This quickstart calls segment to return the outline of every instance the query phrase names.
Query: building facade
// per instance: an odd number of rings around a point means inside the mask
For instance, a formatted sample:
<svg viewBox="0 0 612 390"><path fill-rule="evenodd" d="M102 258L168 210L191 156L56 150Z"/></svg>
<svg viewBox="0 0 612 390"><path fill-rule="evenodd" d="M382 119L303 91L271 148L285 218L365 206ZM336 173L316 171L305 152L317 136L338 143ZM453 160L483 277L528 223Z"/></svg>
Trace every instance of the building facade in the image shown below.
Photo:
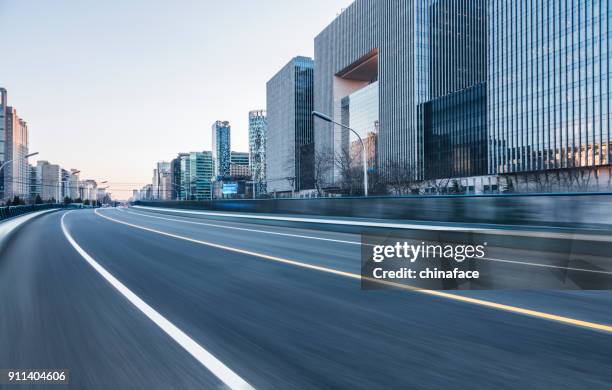
<svg viewBox="0 0 612 390"><path fill-rule="evenodd" d="M41 180L39 184L40 188L41 198L45 201L61 201L62 197L61 174L61 169L59 165L50 163L46 161L37 161L41 174Z"/></svg>
<svg viewBox="0 0 612 390"><path fill-rule="evenodd" d="M180 200L207 200L212 198L212 184L214 177L214 169L212 152L208 151L202 152L193 152L186 154L180 156L180 172L181 176L180 181Z"/></svg>
<svg viewBox="0 0 612 390"><path fill-rule="evenodd" d="M597 167L611 163L610 102L610 75L612 6L608 0L581 0L516 2L489 0L489 16L488 95L489 173L500 174L585 167Z"/></svg>
<svg viewBox="0 0 612 390"><path fill-rule="evenodd" d="M231 151L231 157L230 176L233 177L250 178L250 173L249 162L250 160L249 153L243 152L239 152Z"/></svg>
<svg viewBox="0 0 612 390"><path fill-rule="evenodd" d="M314 131L312 113L314 106L314 63L311 58L298 56L294 58L267 82L266 86L268 127L266 137L266 147L268 152L266 156L266 184L268 193L289 192L314 188Z"/></svg>
<svg viewBox="0 0 612 390"><path fill-rule="evenodd" d="M0 164L2 164L6 161L5 154L5 145L7 126L6 120L7 116L8 99L7 94L7 90L0 87ZM0 170L0 199L4 199L4 170Z"/></svg>
<svg viewBox="0 0 612 390"><path fill-rule="evenodd" d="M267 122L266 110L255 110L249 112L249 155L250 159L249 163L252 179L255 183L255 195L266 193L266 144Z"/></svg>
<svg viewBox="0 0 612 390"><path fill-rule="evenodd" d="M484 82L487 74L487 15L486 0L420 0L398 1L357 0L347 8L315 38L315 109L356 130L364 138L375 139L376 151L367 151L368 170L384 179L389 177L391 167L402 170L413 180L421 180L425 177L424 152L423 104ZM317 178L330 187L338 186L343 179L342 169L336 162L348 155L357 166L361 164L356 141L349 131L318 119L315 123L315 148L317 156L331 160L325 170L327 174ZM446 115L468 116L458 111L454 113L447 109ZM440 107L432 103L430 107Z"/></svg>
<svg viewBox="0 0 612 390"><path fill-rule="evenodd" d="M4 167L4 183L5 199L11 199L16 196L23 199L28 197L29 193L29 169L26 157L28 153L28 130L27 123L17 115L17 110L12 107L7 107L5 112L6 116L5 143L4 141L5 149L4 155L7 162L12 161Z"/></svg>
<svg viewBox="0 0 612 390"><path fill-rule="evenodd" d="M216 121L212 126L212 157L214 162L215 176L219 178L230 175L231 153L231 127L228 121Z"/></svg>

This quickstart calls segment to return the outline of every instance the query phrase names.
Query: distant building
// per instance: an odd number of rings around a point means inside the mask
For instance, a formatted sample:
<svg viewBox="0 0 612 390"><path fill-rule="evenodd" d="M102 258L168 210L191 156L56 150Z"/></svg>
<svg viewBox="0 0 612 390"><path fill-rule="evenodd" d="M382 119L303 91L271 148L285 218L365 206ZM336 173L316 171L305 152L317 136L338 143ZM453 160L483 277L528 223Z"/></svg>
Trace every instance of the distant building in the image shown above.
<svg viewBox="0 0 612 390"><path fill-rule="evenodd" d="M59 201L63 201L66 197L70 197L69 185L70 177L70 172L67 170L62 168L60 169L61 175L61 185L60 183L61 191Z"/></svg>
<svg viewBox="0 0 612 390"><path fill-rule="evenodd" d="M212 126L212 156L214 163L214 176L219 177L230 176L231 152L231 127L228 121L216 121Z"/></svg>
<svg viewBox="0 0 612 390"><path fill-rule="evenodd" d="M46 201L50 200L61 201L61 169L59 165L55 164L51 164L46 161L37 161L41 170L41 182L39 183L41 190L41 198Z"/></svg>
<svg viewBox="0 0 612 390"><path fill-rule="evenodd" d="M266 194L266 144L267 122L266 110L255 110L249 112L249 145L250 171L252 179L255 183L256 194Z"/></svg>
<svg viewBox="0 0 612 390"><path fill-rule="evenodd" d="M230 177L239 177L243 178L250 177L249 158L249 153L243 152L239 152L231 151Z"/></svg>
<svg viewBox="0 0 612 390"><path fill-rule="evenodd" d="M212 193L212 185L214 170L212 154L209 150L202 152L191 152L180 157L180 171L181 177L180 200L204 200L211 199Z"/></svg>
<svg viewBox="0 0 612 390"><path fill-rule="evenodd" d="M6 161L13 161L3 168L4 176L4 184L5 198L10 199L16 196L23 198L27 198L29 194L29 181L28 176L29 174L28 163L25 158L28 153L28 130L27 123L17 115L17 111L12 107L7 107L6 111L5 150Z"/></svg>
<svg viewBox="0 0 612 390"><path fill-rule="evenodd" d="M184 199L184 193L182 192L181 173L181 159L184 157L189 155L189 153L179 153L178 156L171 161L171 173L170 194L171 192L170 198L176 200L180 199Z"/></svg>
<svg viewBox="0 0 612 390"><path fill-rule="evenodd" d="M37 183L39 179L37 176L37 167L31 164L28 164L29 172L29 198L32 202L33 201L35 200L37 195L39 195Z"/></svg>
<svg viewBox="0 0 612 390"><path fill-rule="evenodd" d="M172 194L171 177L171 162L160 161L156 165L156 167L153 172L152 185L152 195L154 199L166 200L171 199Z"/></svg>
<svg viewBox="0 0 612 390"><path fill-rule="evenodd" d="M281 70L268 81L266 86L267 106L266 161L266 179L268 192L288 192L314 188L314 141L312 112L314 107L313 79L314 75L314 63L311 58L297 56L290 61Z"/></svg>
<svg viewBox="0 0 612 390"><path fill-rule="evenodd" d="M6 121L7 113L7 90L4 88L0 88L0 164L2 164L6 161L5 150L6 133L7 125ZM4 199L4 168L0 173L0 199Z"/></svg>
<svg viewBox="0 0 612 390"><path fill-rule="evenodd" d="M68 181L68 196L73 200L78 199L79 197L79 192L78 188L79 184L79 171L75 169L71 169Z"/></svg>

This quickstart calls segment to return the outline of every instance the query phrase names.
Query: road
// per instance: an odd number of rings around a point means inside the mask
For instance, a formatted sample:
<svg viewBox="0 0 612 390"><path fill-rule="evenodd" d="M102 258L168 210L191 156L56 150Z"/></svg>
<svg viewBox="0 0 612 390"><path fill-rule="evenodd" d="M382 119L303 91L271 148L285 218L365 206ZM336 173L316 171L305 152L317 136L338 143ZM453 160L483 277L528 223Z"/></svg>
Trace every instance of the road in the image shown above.
<svg viewBox="0 0 612 390"><path fill-rule="evenodd" d="M612 382L612 331L577 325L571 321L612 325L612 294L605 291L469 291L455 296L474 298L474 302L398 289L363 291L354 275L360 268L359 236L353 233L317 229L296 223L281 223L174 216L135 209L100 209L51 212L30 220L11 236L0 257L0 368L53 368L70 370L70 389L200 389L248 386L261 389L362 389L394 388L440 389L453 388L480 389L504 388L513 389L609 389ZM479 302L508 305L518 310L502 310ZM556 314L570 322L546 318L543 314ZM535 315L521 314L521 310L535 310Z"/></svg>

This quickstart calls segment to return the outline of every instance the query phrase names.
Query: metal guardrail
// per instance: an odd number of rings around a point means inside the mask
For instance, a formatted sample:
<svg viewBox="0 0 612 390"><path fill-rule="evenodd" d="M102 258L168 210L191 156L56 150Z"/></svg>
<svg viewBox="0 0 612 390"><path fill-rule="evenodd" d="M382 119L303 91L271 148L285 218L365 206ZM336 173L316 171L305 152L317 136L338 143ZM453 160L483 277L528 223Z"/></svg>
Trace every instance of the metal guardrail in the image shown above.
<svg viewBox="0 0 612 390"><path fill-rule="evenodd" d="M7 219L32 212L49 209L60 208L79 208L84 207L77 204L53 203L47 203L43 204L24 205L16 206L6 206L0 207L0 222Z"/></svg>

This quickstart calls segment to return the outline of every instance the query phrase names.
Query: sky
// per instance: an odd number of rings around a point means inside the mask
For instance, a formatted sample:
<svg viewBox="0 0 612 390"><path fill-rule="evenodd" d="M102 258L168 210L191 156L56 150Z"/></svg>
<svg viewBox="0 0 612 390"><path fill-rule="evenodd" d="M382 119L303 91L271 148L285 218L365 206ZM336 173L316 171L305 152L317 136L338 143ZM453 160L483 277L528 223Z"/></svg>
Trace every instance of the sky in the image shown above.
<svg viewBox="0 0 612 390"><path fill-rule="evenodd" d="M216 120L230 120L232 127L232 150L248 152L248 111L265 108L265 83L295 55L313 56L313 39L351 0L201 0L197 1L115 0L95 1L91 0L0 0L0 30L2 52L0 63L0 85L8 90L8 101L28 123L30 150L41 153L36 158L80 170L82 179L107 180L114 198L127 199L133 190L150 182L156 161L170 161L179 152L211 150L211 125Z"/></svg>

